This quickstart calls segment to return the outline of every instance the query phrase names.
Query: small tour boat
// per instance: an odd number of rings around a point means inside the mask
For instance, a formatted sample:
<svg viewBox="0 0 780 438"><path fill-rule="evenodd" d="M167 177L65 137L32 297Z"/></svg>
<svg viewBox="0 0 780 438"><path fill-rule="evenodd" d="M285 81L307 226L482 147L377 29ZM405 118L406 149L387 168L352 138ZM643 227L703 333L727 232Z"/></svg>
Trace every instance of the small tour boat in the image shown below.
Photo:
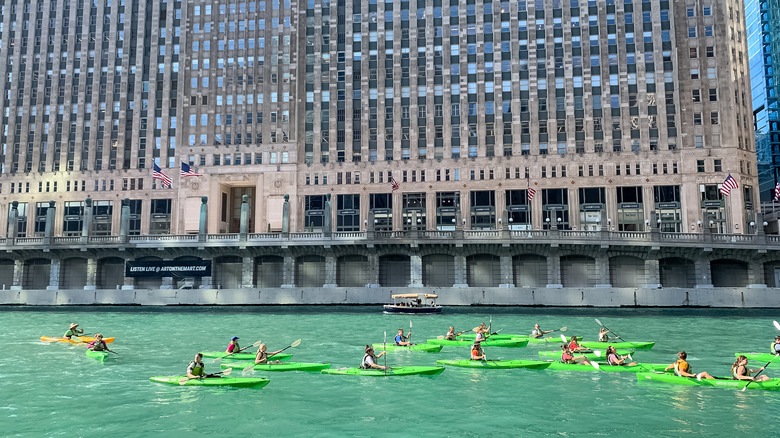
<svg viewBox="0 0 780 438"><path fill-rule="evenodd" d="M443 307L436 304L436 300L439 296L435 294L413 293L397 294L391 296L393 300L393 304L384 305L384 313L391 314L397 313L414 314L441 313Z"/></svg>

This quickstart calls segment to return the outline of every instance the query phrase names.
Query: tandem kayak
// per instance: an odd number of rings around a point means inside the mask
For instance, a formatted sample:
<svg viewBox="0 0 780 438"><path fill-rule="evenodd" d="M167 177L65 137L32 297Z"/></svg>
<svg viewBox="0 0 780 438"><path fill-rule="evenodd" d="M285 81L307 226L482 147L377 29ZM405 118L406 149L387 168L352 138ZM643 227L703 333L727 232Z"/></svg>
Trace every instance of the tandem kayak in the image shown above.
<svg viewBox="0 0 780 438"><path fill-rule="evenodd" d="M88 349L86 351L86 356L89 357L93 358L101 362L103 362L111 357L111 354L107 351L96 351Z"/></svg>
<svg viewBox="0 0 780 438"><path fill-rule="evenodd" d="M639 381L643 381L650 380L681 385L696 386L707 386L722 387L736 389L742 389L751 381L729 379L729 378L704 379L698 380L695 378L682 377L671 374L661 374L642 372L644 373L637 373L637 377ZM780 379L772 379L772 380L760 382L752 382L746 389L780 390Z"/></svg>
<svg viewBox="0 0 780 438"><path fill-rule="evenodd" d="M220 368L233 368L242 370L252 367L254 370L282 372L287 371L318 371L329 368L331 365L327 363L306 363L288 362L276 364L259 364L252 366L252 362L223 362Z"/></svg>
<svg viewBox="0 0 780 438"><path fill-rule="evenodd" d="M440 352L444 345L438 345L427 343L419 344L415 344L408 346L400 346L392 344L382 344L376 343L372 345L376 349L383 349L387 351L413 351L436 352Z"/></svg>
<svg viewBox="0 0 780 438"><path fill-rule="evenodd" d="M664 371L668 364L661 364L639 363L636 365L609 365L606 363L599 362L599 371L616 372L641 372ZM588 371L597 371L592 365L576 364L566 364L559 361L552 361L547 369L554 370Z"/></svg>
<svg viewBox="0 0 780 438"><path fill-rule="evenodd" d="M486 347L492 346L493 347L509 347L513 348L524 347L528 344L528 339L519 339L515 340L489 340L481 342L481 346ZM434 344L446 346L460 346L467 347L473 345L474 340L457 340L435 339L430 339L426 341L430 344Z"/></svg>
<svg viewBox="0 0 780 438"><path fill-rule="evenodd" d="M190 379L181 384L180 380L186 379L186 376L155 376L150 378L152 382L186 386L208 386L215 387L219 386L240 387L245 387L262 388L270 382L270 379L260 378L230 377L218 377L198 379Z"/></svg>
<svg viewBox="0 0 780 438"><path fill-rule="evenodd" d="M606 350L607 347L611 346L617 349L649 350L654 346L655 342L610 342L584 341L579 343L582 347L594 349L599 349Z"/></svg>
<svg viewBox="0 0 780 438"><path fill-rule="evenodd" d="M86 343L90 343L96 339L94 337L84 336L78 337L74 336L73 339L69 339L62 337L53 337L41 336L40 340L44 342L60 342L78 344ZM103 341L107 343L111 343L115 340L114 336L109 338L103 338Z"/></svg>
<svg viewBox="0 0 780 438"><path fill-rule="evenodd" d="M321 373L325 374L348 375L375 376L375 377L417 375L436 375L442 373L446 369L442 366L403 366L401 367L394 367L386 370L376 369L347 368L329 369L322 370Z"/></svg>
<svg viewBox="0 0 780 438"><path fill-rule="evenodd" d="M769 363L776 355L769 353L735 353L735 357L742 355L746 356L749 360L753 360L759 362L765 363ZM769 367L780 367L780 360L776 360L770 363Z"/></svg>
<svg viewBox="0 0 780 438"><path fill-rule="evenodd" d="M582 353L578 352L573 354L575 356L579 356L584 355L588 359L592 360L605 359L606 355L606 350L595 350L594 352ZM541 358L542 357L560 358L563 352L559 350L557 351L539 351L538 354ZM623 356L628 355L634 353L634 349L619 349L616 354Z"/></svg>
<svg viewBox="0 0 780 438"><path fill-rule="evenodd" d="M500 369L528 368L533 369L541 369L549 367L552 362L540 361L518 360L491 360L483 361L477 360L464 359L460 360L437 360L435 364L441 365L471 368Z"/></svg>
<svg viewBox="0 0 780 438"><path fill-rule="evenodd" d="M254 360L257 354L253 353L237 353L230 355L224 352L203 352L202 355L206 358L228 358L236 360ZM292 356L292 354L281 353L271 356L269 356L269 360L275 360L284 361L289 360Z"/></svg>

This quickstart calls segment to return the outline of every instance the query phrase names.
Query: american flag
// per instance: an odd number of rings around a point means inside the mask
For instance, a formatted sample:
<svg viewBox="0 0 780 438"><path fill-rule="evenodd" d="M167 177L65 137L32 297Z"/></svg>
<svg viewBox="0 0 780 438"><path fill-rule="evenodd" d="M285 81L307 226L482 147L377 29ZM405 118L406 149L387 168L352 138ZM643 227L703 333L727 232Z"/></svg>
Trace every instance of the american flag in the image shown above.
<svg viewBox="0 0 780 438"><path fill-rule="evenodd" d="M729 194L732 189L736 189L739 187L738 184L734 178L729 174L725 180L724 181L720 190L721 191L719 192L726 196L730 195Z"/></svg>
<svg viewBox="0 0 780 438"><path fill-rule="evenodd" d="M780 182L778 182L775 188L774 197L773 201L777 201L780 200Z"/></svg>
<svg viewBox="0 0 780 438"><path fill-rule="evenodd" d="M189 165L183 162L181 164L181 171L180 176L183 177L198 176L202 176L202 174L198 174L193 171Z"/></svg>
<svg viewBox="0 0 780 438"><path fill-rule="evenodd" d="M153 179L157 179L161 181L163 185L166 185L170 187L172 186L172 182L170 177L163 173L157 164L155 162L152 174Z"/></svg>
<svg viewBox="0 0 780 438"><path fill-rule="evenodd" d="M399 189L399 185L395 179L391 176L389 181L391 185L392 189L392 191L395 191Z"/></svg>
<svg viewBox="0 0 780 438"><path fill-rule="evenodd" d="M533 190L535 189L529 187L527 190L527 197L530 202L536 194L536 190Z"/></svg>

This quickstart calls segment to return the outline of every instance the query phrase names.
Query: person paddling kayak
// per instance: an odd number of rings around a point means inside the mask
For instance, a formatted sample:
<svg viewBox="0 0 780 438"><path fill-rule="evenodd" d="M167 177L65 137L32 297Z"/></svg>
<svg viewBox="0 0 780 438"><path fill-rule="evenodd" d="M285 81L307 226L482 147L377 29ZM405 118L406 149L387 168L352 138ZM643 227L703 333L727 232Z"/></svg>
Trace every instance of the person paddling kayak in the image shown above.
<svg viewBox="0 0 780 438"><path fill-rule="evenodd" d="M762 372L765 368L751 369L747 367L748 361L747 357L743 355L740 355L731 367L731 372L734 379L741 380L746 380L759 381L757 382L772 380L766 375L752 377L752 373Z"/></svg>
<svg viewBox="0 0 780 438"><path fill-rule="evenodd" d="M565 345L561 345L562 352L561 359L562 362L568 364L577 364L590 365L590 361L584 355L578 356L574 356L572 351L569 346L564 344Z"/></svg>
<svg viewBox="0 0 780 438"><path fill-rule="evenodd" d="M186 374L188 378L193 379L200 379L204 378L217 377L212 374L206 374L204 365L202 360L203 356L202 353L197 353L194 358L194 360L189 363Z"/></svg>
<svg viewBox="0 0 780 438"><path fill-rule="evenodd" d="M552 330L548 331L544 331L541 329L539 324L535 324L534 327L533 331L531 333L530 337L537 338L541 338L546 334L551 333L554 331Z"/></svg>
<svg viewBox="0 0 780 438"><path fill-rule="evenodd" d="M386 351L382 351L379 355L374 355L374 349L369 345L365 345L365 354L363 358L362 362L360 366L361 369L387 369L390 367L383 366L378 364L376 360L386 354Z"/></svg>
<svg viewBox="0 0 780 438"><path fill-rule="evenodd" d="M584 352L591 352L591 349L583 347L579 344L576 337L572 336L568 345L568 347L573 353Z"/></svg>
<svg viewBox="0 0 780 438"><path fill-rule="evenodd" d="M625 363L627 356L619 356L616 352L615 346L609 346L606 351L607 355L607 361L609 365L617 366L628 365L636 365L638 362Z"/></svg>
<svg viewBox="0 0 780 438"><path fill-rule="evenodd" d="M239 337L234 336L231 340L225 351L225 353L232 354L239 352L241 350L238 342L239 338Z"/></svg>
<svg viewBox="0 0 780 438"><path fill-rule="evenodd" d="M267 346L263 342L258 348L255 360L255 364L277 364L282 362L277 360L273 361L269 361L268 358L281 352L283 350L278 350L273 352L269 355L267 352Z"/></svg>
<svg viewBox="0 0 780 438"><path fill-rule="evenodd" d="M665 371L668 371L673 368L676 375L684 377L695 378L699 379L703 378L708 379L713 379L715 378L706 372L701 372L697 374L693 373L692 368L687 362L687 354L684 350L677 353L678 360L665 368Z"/></svg>
<svg viewBox="0 0 780 438"><path fill-rule="evenodd" d="M598 342L609 342L609 336L607 335L610 331L607 329L602 327L599 332L598 337Z"/></svg>
<svg viewBox="0 0 780 438"><path fill-rule="evenodd" d="M398 346L408 346L412 344L408 340L411 335L411 329L408 334L409 335L404 336L404 331L402 328L398 328L398 333L395 338L395 345Z"/></svg>
<svg viewBox="0 0 780 438"><path fill-rule="evenodd" d="M454 327L450 326L448 331L444 339L449 340L456 340L457 336L459 336L466 332L467 331L462 331L456 334L454 331Z"/></svg>
<svg viewBox="0 0 780 438"><path fill-rule="evenodd" d="M88 350L99 351L111 351L106 344L103 339L103 334L99 333L95 335L95 340L91 342L88 346Z"/></svg>
<svg viewBox="0 0 780 438"><path fill-rule="evenodd" d="M481 346L481 342L479 341L475 341L471 349L471 360L478 361L483 361L487 360L484 352Z"/></svg>
<svg viewBox="0 0 780 438"><path fill-rule="evenodd" d="M62 336L70 340L72 336L79 336L79 335L84 333L84 329L78 329L79 324L75 323L71 323L68 331Z"/></svg>

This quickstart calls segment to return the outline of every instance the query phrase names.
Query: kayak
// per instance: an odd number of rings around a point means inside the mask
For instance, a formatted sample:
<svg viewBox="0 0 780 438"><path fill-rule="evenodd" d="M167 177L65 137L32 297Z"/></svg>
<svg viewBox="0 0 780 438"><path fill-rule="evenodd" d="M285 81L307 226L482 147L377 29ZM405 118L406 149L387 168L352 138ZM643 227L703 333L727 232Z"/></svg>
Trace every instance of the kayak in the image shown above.
<svg viewBox="0 0 780 438"><path fill-rule="evenodd" d="M86 343L90 343L96 339L88 336L76 337L74 335L73 339L69 339L62 337L53 337L41 336L40 340L44 342L60 342L78 344ZM103 338L104 342L108 343L112 343L115 338L111 337L109 338Z"/></svg>
<svg viewBox="0 0 780 438"><path fill-rule="evenodd" d="M751 381L737 380L722 377L714 379L704 379L698 380L694 378L681 377L673 374L659 374L643 372L636 375L639 381L651 380L675 384L694 386L707 386L722 387L736 389L742 389ZM768 381L751 383L746 389L780 390L780 379L773 379Z"/></svg>
<svg viewBox="0 0 780 438"><path fill-rule="evenodd" d="M435 352L439 352L444 347L441 345L437 345L428 343L418 344L414 344L410 346L399 346L392 344L382 344L376 343L372 345L376 349L383 349L387 351L414 351Z"/></svg>
<svg viewBox="0 0 780 438"><path fill-rule="evenodd" d="M103 362L111 357L110 353L107 351L96 351L88 349L86 351L86 356L89 357L93 358L101 362Z"/></svg>
<svg viewBox="0 0 780 438"><path fill-rule="evenodd" d="M580 342L580 346L593 349L599 349L606 350L607 346L612 346L617 349L624 349L647 350L651 349L654 346L655 342L611 342L609 343L593 341L586 341L584 342Z"/></svg>
<svg viewBox="0 0 780 438"><path fill-rule="evenodd" d="M604 359L606 355L604 350L595 350L601 353L597 356L595 352L581 353L573 353L574 356L579 356L583 355L590 359ZM538 354L541 357L547 357L560 359L563 351L539 351ZM634 349L619 349L616 354L623 356L634 353Z"/></svg>
<svg viewBox="0 0 780 438"><path fill-rule="evenodd" d="M425 375L436 375L442 373L445 368L441 366L404 366L400 367L394 367L388 370L374 369L348 368L328 369L324 369L320 372L324 374L349 375L376 376L382 377L387 376Z"/></svg>
<svg viewBox="0 0 780 438"><path fill-rule="evenodd" d="M769 353L735 353L735 357L742 355L746 356L750 360L766 363L770 362L776 355ZM770 367L776 367L780 366L780 359L778 359L769 364Z"/></svg>
<svg viewBox="0 0 780 438"><path fill-rule="evenodd" d="M599 362L599 371L616 372L641 372L664 371L668 364L661 364L639 363L633 366L627 365L617 366ZM552 361L547 369L556 370L587 371L597 371L592 365L576 364L566 364L559 361Z"/></svg>
<svg viewBox="0 0 780 438"><path fill-rule="evenodd" d="M222 352L203 352L202 355L206 358L226 358L238 360L254 360L257 355L254 353L238 353L230 355L226 353ZM289 360L292 356L292 354L280 353L269 357L270 360L277 360L284 361Z"/></svg>
<svg viewBox="0 0 780 438"><path fill-rule="evenodd" d="M493 335L486 336L488 340L501 340L524 339L529 338L529 335L511 334L497 334ZM476 338L476 334L464 334L456 338L459 339L463 339L472 341Z"/></svg>
<svg viewBox="0 0 780 438"><path fill-rule="evenodd" d="M490 360L484 361L465 359L460 360L437 360L436 365L443 365L470 368L501 369L527 368L536 369L540 369L547 368L550 364L550 362L540 361L518 360Z"/></svg>
<svg viewBox="0 0 780 438"><path fill-rule="evenodd" d="M214 378L192 379L187 380L182 386L213 386L248 387L261 388L269 383L270 379L260 378L230 377L212 377ZM180 380L186 378L186 376L155 376L150 378L150 381L169 384L180 385Z"/></svg>
<svg viewBox="0 0 780 438"><path fill-rule="evenodd" d="M534 338L528 338L530 342L535 344L540 343L556 343L560 344L563 343L563 342L560 336L556 337L552 337ZM578 341L581 341L582 337L577 337ZM567 339L571 339L569 338L567 337ZM567 341L567 343L569 342L571 341Z"/></svg>
<svg viewBox="0 0 780 438"><path fill-rule="evenodd" d="M513 347L511 348L525 347L528 343L528 339L518 339L514 340L494 340L496 341L489 340L481 342L481 346L486 347L492 346L495 347ZM460 346L467 347L473 345L474 340L457 340L435 339L428 339L427 343L448 346Z"/></svg>
<svg viewBox="0 0 780 438"><path fill-rule="evenodd" d="M247 369L249 366L255 370L284 372L282 371L319 371L323 369L330 368L330 364L326 363L306 363L288 362L277 364L259 364L252 366L252 362L223 362L220 368L233 368L241 370Z"/></svg>

